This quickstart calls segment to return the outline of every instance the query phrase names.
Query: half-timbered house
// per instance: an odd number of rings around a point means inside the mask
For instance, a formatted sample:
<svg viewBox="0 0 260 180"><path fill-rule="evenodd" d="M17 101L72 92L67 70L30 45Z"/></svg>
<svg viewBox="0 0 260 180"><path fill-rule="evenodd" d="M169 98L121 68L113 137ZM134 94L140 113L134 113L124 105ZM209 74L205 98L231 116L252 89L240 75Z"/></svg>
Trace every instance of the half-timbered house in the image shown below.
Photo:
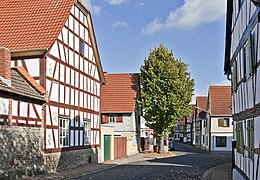
<svg viewBox="0 0 260 180"><path fill-rule="evenodd" d="M41 118L43 112L44 112L46 100L46 90L36 82L27 72L23 67L15 67L11 68L11 52L6 48L0 47L0 121L0 142L1 146L0 151L0 179L11 179L19 177L21 174L18 172L28 172L33 173L36 171L41 169L43 165L41 156L43 144L43 127L43 122ZM21 163L28 168L22 168ZM31 159L35 159L32 164ZM33 128L38 127L40 128Z"/></svg>
<svg viewBox="0 0 260 180"><path fill-rule="evenodd" d="M193 123L193 119L195 112L195 104L191 104L191 107L192 111L190 115L187 119L186 124L186 132L187 142L191 144L192 144L193 138L193 129L192 131L193 126L192 128Z"/></svg>
<svg viewBox="0 0 260 180"><path fill-rule="evenodd" d="M259 1L247 0L227 0L226 33L225 62L224 70L228 79L232 81L232 111L234 123L234 152L233 175L233 179L260 179L260 166L259 162L260 150L259 152L260 144L260 66L260 58L259 54L260 50L260 43L259 36L260 38L259 19L260 5Z"/></svg>
<svg viewBox="0 0 260 180"><path fill-rule="evenodd" d="M179 120L173 128L174 140L177 141L184 142L185 139L185 143L187 139L185 135L186 135L185 128L186 130L186 118L181 118L183 119Z"/></svg>
<svg viewBox="0 0 260 180"><path fill-rule="evenodd" d="M206 138L205 129L207 125L206 124L206 117L207 113L206 110L208 101L208 97L206 96L198 96L196 97L195 116L195 146L200 148L205 149L206 145Z"/></svg>
<svg viewBox="0 0 260 180"><path fill-rule="evenodd" d="M138 153L140 140L140 118L141 114L140 112L140 108L137 103L139 87L139 74L131 74L133 73L125 74L111 74L105 73L106 85L102 86L101 91L101 106L102 124L106 124L114 126L114 137L126 138L126 150L125 155L132 155ZM117 158L116 153L114 153L116 158ZM114 147L117 149L117 146Z"/></svg>
<svg viewBox="0 0 260 180"><path fill-rule="evenodd" d="M97 155L100 145L100 87L104 80L100 59L90 12L83 4L80 0L50 0L46 1L38 0L34 1L28 0L18 1L2 0L0 7L0 46L8 48L11 52L11 67L20 66L47 92L47 102L42 113L30 103L13 102L12 107L21 112L35 112L38 119L36 124L30 125L31 117L19 118L14 117L8 121L14 122L12 126L21 126L26 127L30 126L43 129L42 168L43 171L80 165L91 162L98 162ZM23 144L30 144L28 139L24 139ZM33 128L28 128L28 132Z"/></svg>

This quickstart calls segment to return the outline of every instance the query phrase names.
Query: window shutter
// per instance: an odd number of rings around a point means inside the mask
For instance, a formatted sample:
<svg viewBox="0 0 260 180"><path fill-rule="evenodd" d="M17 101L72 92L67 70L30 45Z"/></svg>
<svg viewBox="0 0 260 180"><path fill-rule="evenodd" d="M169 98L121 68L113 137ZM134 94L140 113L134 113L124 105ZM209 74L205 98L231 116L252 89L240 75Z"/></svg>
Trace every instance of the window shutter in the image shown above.
<svg viewBox="0 0 260 180"><path fill-rule="evenodd" d="M247 122L248 138L248 144L249 158L253 159L251 158L253 158L254 140L254 121L252 120L250 120L248 121Z"/></svg>
<svg viewBox="0 0 260 180"><path fill-rule="evenodd" d="M236 59L233 63L233 92L236 92L237 90L237 61Z"/></svg>
<svg viewBox="0 0 260 180"><path fill-rule="evenodd" d="M224 127L224 119L218 119L218 127Z"/></svg>
<svg viewBox="0 0 260 180"><path fill-rule="evenodd" d="M116 116L117 122L123 122L123 114L117 114L117 118Z"/></svg>
<svg viewBox="0 0 260 180"><path fill-rule="evenodd" d="M236 132L236 146L238 153L240 149L240 133L239 135L240 129L240 123L236 123L236 130L235 128Z"/></svg>
<svg viewBox="0 0 260 180"><path fill-rule="evenodd" d="M102 123L108 123L108 115L102 115Z"/></svg>
<svg viewBox="0 0 260 180"><path fill-rule="evenodd" d="M253 41L252 34L249 34L248 39L248 62L249 70L249 74L252 75L253 71L253 61L254 57L253 54L254 56L253 51Z"/></svg>

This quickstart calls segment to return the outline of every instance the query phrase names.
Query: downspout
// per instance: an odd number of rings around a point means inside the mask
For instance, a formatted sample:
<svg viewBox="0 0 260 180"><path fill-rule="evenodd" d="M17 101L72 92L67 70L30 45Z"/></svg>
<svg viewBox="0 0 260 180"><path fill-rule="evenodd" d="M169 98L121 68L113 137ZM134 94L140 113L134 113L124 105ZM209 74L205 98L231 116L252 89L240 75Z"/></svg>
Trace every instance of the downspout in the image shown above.
<svg viewBox="0 0 260 180"><path fill-rule="evenodd" d="M211 116L209 113L209 151L211 154Z"/></svg>

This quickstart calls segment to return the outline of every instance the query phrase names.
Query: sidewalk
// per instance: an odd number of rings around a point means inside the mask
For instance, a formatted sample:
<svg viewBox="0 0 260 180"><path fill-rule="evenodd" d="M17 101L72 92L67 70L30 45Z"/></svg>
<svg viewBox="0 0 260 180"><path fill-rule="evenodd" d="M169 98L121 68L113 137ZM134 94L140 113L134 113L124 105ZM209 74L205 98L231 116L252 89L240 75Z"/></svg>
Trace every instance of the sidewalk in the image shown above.
<svg viewBox="0 0 260 180"><path fill-rule="evenodd" d="M57 172L39 175L32 177L27 177L23 179L27 180L31 180L48 179L71 179L89 174L112 168L123 164L126 164L139 161L149 160L157 158L163 158L171 156L175 156L175 154L170 152L168 156L157 154L153 155L152 153L148 155L149 154L142 153L138 153L138 154L130 156L126 158L119 159L105 162L96 164L89 164L85 166L75 168L71 169L62 170Z"/></svg>
<svg viewBox="0 0 260 180"><path fill-rule="evenodd" d="M203 176L203 180L231 180L232 178L232 167L231 163L226 163L228 164L224 164L217 167L214 167L206 171Z"/></svg>
<svg viewBox="0 0 260 180"><path fill-rule="evenodd" d="M107 169L112 168L116 166L115 164L90 164L88 165L71 169L62 170L57 172L50 173L39 175L33 177L29 177L23 178L26 180L31 180L48 179L69 179L76 178L76 177L92 173Z"/></svg>

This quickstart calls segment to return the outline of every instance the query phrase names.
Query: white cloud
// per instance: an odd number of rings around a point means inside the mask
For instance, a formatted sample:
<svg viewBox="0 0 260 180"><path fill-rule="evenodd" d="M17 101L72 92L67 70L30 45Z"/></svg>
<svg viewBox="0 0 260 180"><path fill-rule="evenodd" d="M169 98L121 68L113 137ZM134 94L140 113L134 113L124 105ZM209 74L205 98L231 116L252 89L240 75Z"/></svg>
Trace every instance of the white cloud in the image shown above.
<svg viewBox="0 0 260 180"><path fill-rule="evenodd" d="M223 18L225 16L226 8L226 0L184 0L184 4L180 7L174 10L170 11L170 12L167 18L164 22L160 20L157 18L152 22L142 29L141 33L144 35L151 35L159 31L167 29L177 29L190 30L195 28L203 24L205 24L210 23Z"/></svg>
<svg viewBox="0 0 260 180"><path fill-rule="evenodd" d="M131 29L129 24L123 21L114 21L112 24L112 29L121 28Z"/></svg>
<svg viewBox="0 0 260 180"><path fill-rule="evenodd" d="M129 2L129 0L106 0L109 4L114 5L119 5L126 2Z"/></svg>
<svg viewBox="0 0 260 180"><path fill-rule="evenodd" d="M231 86L231 81L227 80L225 80L218 82L213 84L213 85L220 86Z"/></svg>
<svg viewBox="0 0 260 180"><path fill-rule="evenodd" d="M196 97L199 96L207 96L208 94L208 87L204 87L206 88L199 89L195 89L194 95L193 95L191 104L195 104L196 102Z"/></svg>
<svg viewBox="0 0 260 180"><path fill-rule="evenodd" d="M136 2L135 8L137 11L141 11L143 9L144 5L144 3L142 2L138 2L137 4Z"/></svg>
<svg viewBox="0 0 260 180"><path fill-rule="evenodd" d="M86 4L86 6L90 11L92 14L98 14L96 15L100 16L101 10L101 6L97 6L92 4L91 0L83 0L84 4Z"/></svg>

